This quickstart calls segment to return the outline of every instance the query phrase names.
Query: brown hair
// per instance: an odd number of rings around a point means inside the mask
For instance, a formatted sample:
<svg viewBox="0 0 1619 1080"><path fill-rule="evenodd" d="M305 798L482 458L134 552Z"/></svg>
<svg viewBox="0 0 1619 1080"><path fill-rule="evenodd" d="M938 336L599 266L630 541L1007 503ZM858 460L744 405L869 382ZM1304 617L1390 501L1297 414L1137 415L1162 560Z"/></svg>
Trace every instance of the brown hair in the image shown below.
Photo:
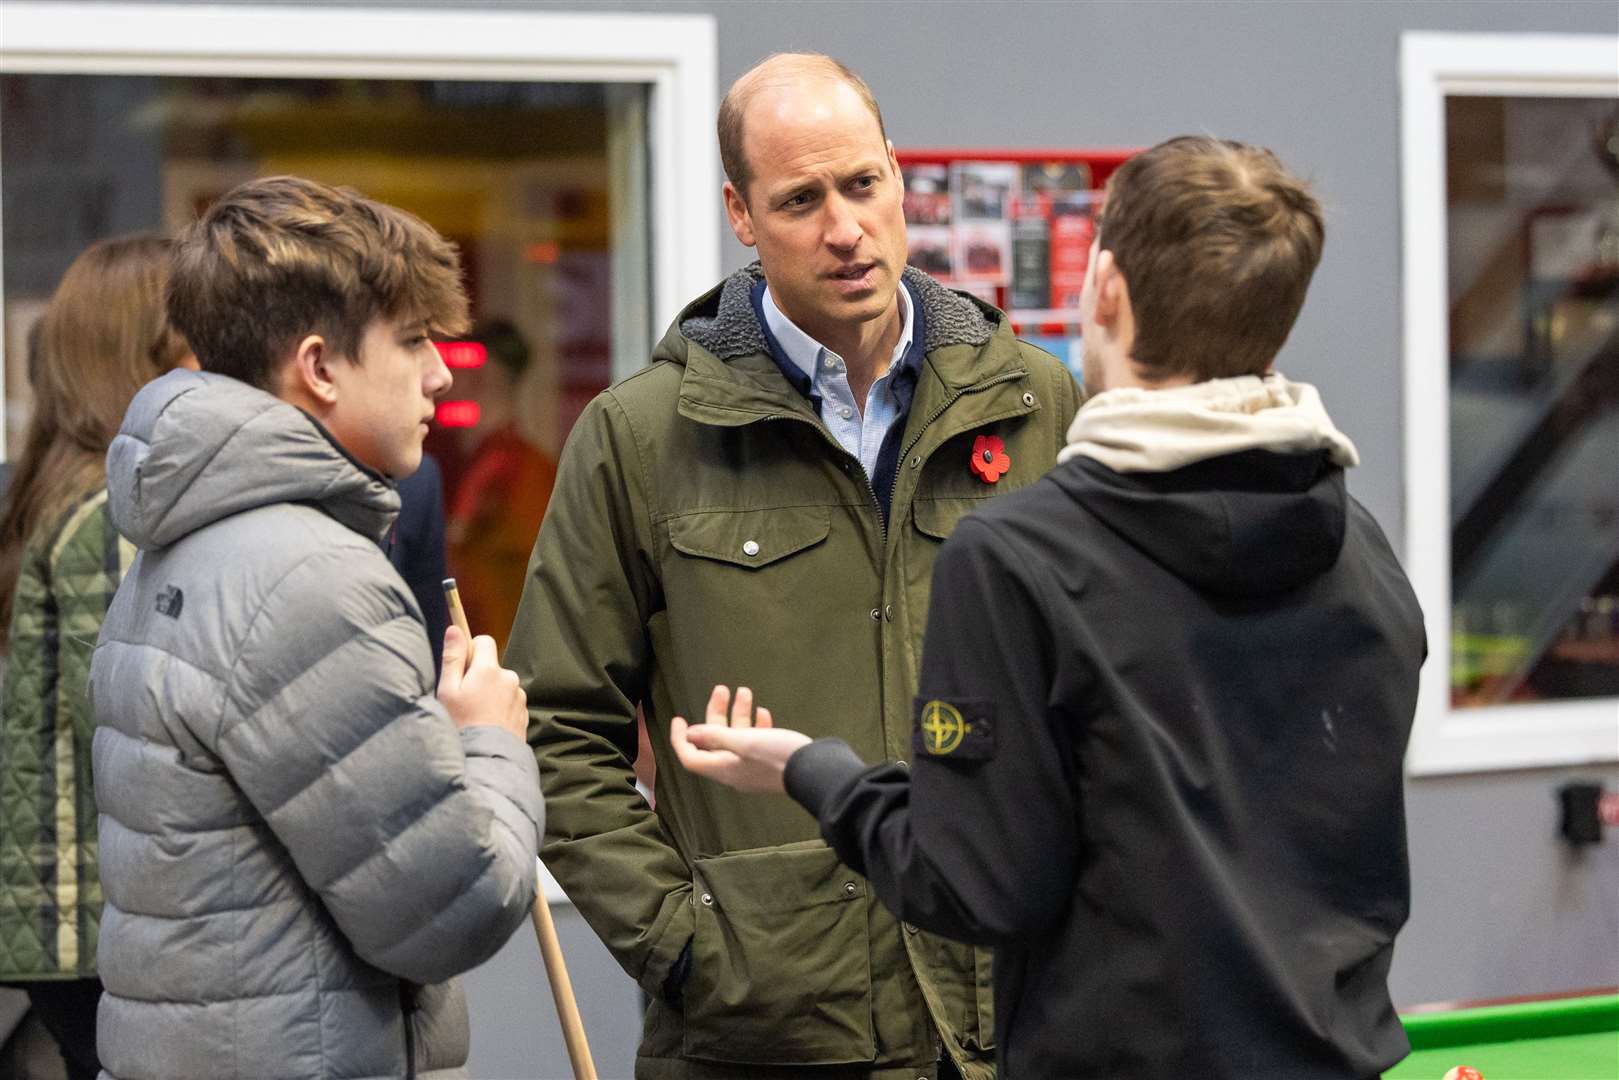
<svg viewBox="0 0 1619 1080"><path fill-rule="evenodd" d="M305 334L320 333L338 354L355 361L366 326L377 317L422 316L436 334L453 335L466 330L468 306L456 248L415 215L363 197L356 191L280 175L247 182L228 192L179 238L168 294L168 316L191 344L205 370L227 375L273 392L280 367Z"/></svg>
<svg viewBox="0 0 1619 1080"><path fill-rule="evenodd" d="M719 109L717 127L722 166L727 177L745 202L752 173L745 151L744 122L746 108L762 89L793 84L801 80L819 78L843 82L855 91L876 120L885 146L887 138L880 109L869 86L858 74L836 59L820 53L775 53L765 58L738 78L726 93Z"/></svg>
<svg viewBox="0 0 1619 1080"><path fill-rule="evenodd" d="M1111 251L1128 285L1137 334L1130 358L1148 379L1188 374L1199 380L1265 372L1283 345L1301 308L1324 242L1323 211L1305 183L1290 173L1270 150L1241 143L1199 136L1184 136L1161 143L1124 163L1112 176L1098 227L1098 249Z"/></svg>
<svg viewBox="0 0 1619 1080"><path fill-rule="evenodd" d="M173 242L154 234L137 234L100 241L78 256L68 268L42 316L29 333L27 366L34 400L29 424L0 522L0 644L8 637L11 609L23 554L33 535L105 482L105 455L131 399L144 384L176 364L186 353L185 343L171 328L164 314L164 290Z"/></svg>

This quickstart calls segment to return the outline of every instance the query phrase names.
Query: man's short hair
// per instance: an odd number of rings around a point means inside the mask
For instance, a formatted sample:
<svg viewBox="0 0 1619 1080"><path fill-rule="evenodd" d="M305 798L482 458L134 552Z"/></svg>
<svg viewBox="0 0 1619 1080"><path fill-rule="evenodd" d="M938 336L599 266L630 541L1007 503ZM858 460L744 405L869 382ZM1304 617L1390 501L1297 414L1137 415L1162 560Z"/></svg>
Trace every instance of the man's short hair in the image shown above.
<svg viewBox="0 0 1619 1080"><path fill-rule="evenodd" d="M876 120L885 146L887 138L880 109L868 84L854 71L836 59L821 53L775 53L765 58L738 78L726 93L719 110L717 128L722 165L727 178L745 202L752 172L745 150L744 120L747 107L759 91L769 88L795 84L803 80L819 78L843 82L855 91Z"/></svg>
<svg viewBox="0 0 1619 1080"><path fill-rule="evenodd" d="M1131 358L1147 379L1187 374L1200 380L1265 372L1283 345L1300 310L1323 247L1324 229L1321 207L1304 182L1291 174L1271 151L1239 142L1185 135L1162 143L1125 162L1111 177L1098 228L1098 249L1111 251L1126 280L1137 325Z"/></svg>
<svg viewBox="0 0 1619 1080"><path fill-rule="evenodd" d="M170 320L189 342L203 368L273 391L278 369L305 334L319 333L337 354L357 362L365 327L377 318L421 317L437 335L455 335L468 327L468 305L455 246L414 215L343 189L287 175L248 181L224 195L180 236L166 297Z"/></svg>

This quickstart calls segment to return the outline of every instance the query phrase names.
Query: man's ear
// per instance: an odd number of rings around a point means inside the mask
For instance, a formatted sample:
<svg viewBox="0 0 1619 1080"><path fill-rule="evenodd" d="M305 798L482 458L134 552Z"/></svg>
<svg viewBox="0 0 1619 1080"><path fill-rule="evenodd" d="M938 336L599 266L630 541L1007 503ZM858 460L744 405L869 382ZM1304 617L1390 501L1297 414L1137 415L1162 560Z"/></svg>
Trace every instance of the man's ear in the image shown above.
<svg viewBox="0 0 1619 1080"><path fill-rule="evenodd" d="M1097 251L1094 269L1095 321L1104 326L1111 327L1118 321L1121 309L1121 302L1127 302L1124 280L1111 250Z"/></svg>
<svg viewBox="0 0 1619 1080"><path fill-rule="evenodd" d="M756 242L748 204L745 199L728 179L723 186L723 197L728 221L739 242L748 247L754 247Z"/></svg>
<svg viewBox="0 0 1619 1080"><path fill-rule="evenodd" d="M897 158L897 152L892 140L886 140L886 149L889 162L893 177L896 181L902 180L902 173L900 165Z"/></svg>
<svg viewBox="0 0 1619 1080"><path fill-rule="evenodd" d="M337 388L331 369L335 354L322 335L310 334L300 340L292 357L287 361L282 373L283 397L317 412L336 403L338 395Z"/></svg>

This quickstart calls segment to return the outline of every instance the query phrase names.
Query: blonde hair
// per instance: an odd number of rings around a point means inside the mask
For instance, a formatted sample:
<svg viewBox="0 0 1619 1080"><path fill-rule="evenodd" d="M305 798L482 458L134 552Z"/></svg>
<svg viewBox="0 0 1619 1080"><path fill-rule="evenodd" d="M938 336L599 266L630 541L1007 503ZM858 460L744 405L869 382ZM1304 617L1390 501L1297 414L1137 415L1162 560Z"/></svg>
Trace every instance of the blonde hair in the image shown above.
<svg viewBox="0 0 1619 1080"><path fill-rule="evenodd" d="M469 309L456 248L415 215L364 197L357 192L287 175L250 181L229 191L179 238L168 294L169 317L190 343L203 368L270 390L282 363L305 334L321 333L338 354L359 362L359 345L368 324L378 317L421 317L437 335L452 336L467 330Z"/></svg>
<svg viewBox="0 0 1619 1080"><path fill-rule="evenodd" d="M747 107L758 93L767 88L785 86L807 79L822 79L842 82L854 91L876 120L885 146L887 138L880 109L867 83L856 73L838 60L821 53L775 53L756 64L733 83L721 103L717 123L719 147L723 169L734 188L745 201L752 173L745 151L744 120Z"/></svg>

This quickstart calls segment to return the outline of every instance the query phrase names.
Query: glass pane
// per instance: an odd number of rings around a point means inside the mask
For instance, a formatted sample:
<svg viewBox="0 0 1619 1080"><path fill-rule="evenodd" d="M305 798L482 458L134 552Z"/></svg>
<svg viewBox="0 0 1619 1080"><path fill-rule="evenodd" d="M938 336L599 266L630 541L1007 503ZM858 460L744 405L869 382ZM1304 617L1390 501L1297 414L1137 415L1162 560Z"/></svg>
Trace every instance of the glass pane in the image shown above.
<svg viewBox="0 0 1619 1080"><path fill-rule="evenodd" d="M416 213L460 245L480 341L448 350L456 378L427 447L443 471L451 564L475 629L505 638L562 441L582 408L613 376L614 355L646 357L651 333L645 202L646 85L632 84L10 75L0 78L0 116L8 445L19 448L29 400L20 342L68 263L96 238L139 229L175 230L233 185L256 176L288 173L346 186Z"/></svg>
<svg viewBox="0 0 1619 1080"><path fill-rule="evenodd" d="M1455 707L1619 695L1619 107L1613 99L1453 97L1447 99L1447 178L1449 275L1452 571L1452 701Z"/></svg>

